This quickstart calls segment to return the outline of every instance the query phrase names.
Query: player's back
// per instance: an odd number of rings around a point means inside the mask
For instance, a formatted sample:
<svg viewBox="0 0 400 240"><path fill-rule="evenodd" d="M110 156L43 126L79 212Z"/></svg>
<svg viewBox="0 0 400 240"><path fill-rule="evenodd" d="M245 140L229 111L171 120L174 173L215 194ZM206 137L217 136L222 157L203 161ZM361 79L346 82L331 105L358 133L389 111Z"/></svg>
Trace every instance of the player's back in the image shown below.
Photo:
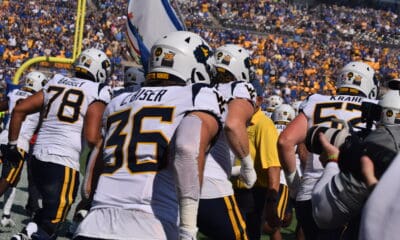
<svg viewBox="0 0 400 240"><path fill-rule="evenodd" d="M93 208L109 207L113 206L128 209L133 209L152 213L159 217L175 222L177 218L177 203L174 183L172 173L167 161L168 147L175 130L186 113L195 110L207 111L218 116L220 111L215 90L204 85L198 84L190 86L148 87L142 87L139 91L132 93L123 93L112 100L105 110L103 121L105 129L103 157L105 164L105 168L99 180L98 186L94 197ZM170 214L159 216L160 212L167 212Z"/></svg>
<svg viewBox="0 0 400 240"><path fill-rule="evenodd" d="M17 145L25 151L27 152L29 149L29 141L33 134L36 129L37 125L39 121L39 113L35 113L27 116L22 126L21 125L21 130L19 136ZM23 100L32 95L32 93L30 92L18 89L16 89L7 94L8 100L8 108L11 115L14 108L18 102ZM5 129L1 133L0 138L0 142L4 144L8 143L8 130L10 122L10 117L6 124Z"/></svg>
<svg viewBox="0 0 400 240"><path fill-rule="evenodd" d="M100 101L107 104L110 100L111 96L111 92L108 86L83 79L77 78L71 78L58 74L53 77L43 89L45 110L42 116L42 124L38 134L34 150L34 154L39 153L53 154L71 158L71 163L66 163L72 168L79 170L79 156L83 145L82 132L85 116L90 104L96 101Z"/></svg>
<svg viewBox="0 0 400 240"><path fill-rule="evenodd" d="M309 128L316 125L334 128L343 128L342 124L331 120L334 119L341 119L349 123L353 126L363 127L364 125L361 121L362 110L361 108L362 102L376 102L376 100L372 100L364 97L347 95L327 96L326 95L314 94L304 101L300 107L300 108L307 118ZM311 198L311 191L316 182L322 174L323 168L321 163L317 154L310 153L307 160L304 170L304 174L302 179L303 183L300 191L302 194L298 195L297 200L307 200Z"/></svg>

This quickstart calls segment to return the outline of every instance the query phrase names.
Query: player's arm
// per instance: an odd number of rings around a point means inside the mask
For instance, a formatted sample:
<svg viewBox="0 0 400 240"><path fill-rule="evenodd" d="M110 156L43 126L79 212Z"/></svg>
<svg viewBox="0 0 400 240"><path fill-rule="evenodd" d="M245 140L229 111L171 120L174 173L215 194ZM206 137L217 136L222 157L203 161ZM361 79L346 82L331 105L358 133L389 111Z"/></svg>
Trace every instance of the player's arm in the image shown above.
<svg viewBox="0 0 400 240"><path fill-rule="evenodd" d="M231 149L236 156L241 159L249 155L249 143L247 131L247 124L251 119L251 118L254 113L254 108L248 100L246 99L237 98L230 101L228 105L228 114L225 123L224 131L225 131Z"/></svg>
<svg viewBox="0 0 400 240"><path fill-rule="evenodd" d="M180 215L180 234L181 238L188 236L195 236L197 231L197 215L198 203L200 196L201 183L204 169L206 153L213 139L219 131L219 124L217 120L214 116L204 112L200 112L196 111L189 114L183 118L175 132L174 140L171 144L172 148L173 168L174 168L177 187Z"/></svg>
<svg viewBox="0 0 400 240"><path fill-rule="evenodd" d="M300 113L293 121L289 123L287 127L282 131L278 139L278 150L279 158L287 180L287 183L290 189L295 188L294 184L298 184L299 177L296 173L296 155L295 157L296 150L296 146L304 141L306 137L307 131L307 119L304 113Z"/></svg>
<svg viewBox="0 0 400 240"><path fill-rule="evenodd" d="M280 183L280 171L281 169L277 149L277 143L279 134L271 120L265 122L261 127L260 125L259 133L257 133L255 146L257 147L257 151L260 157L261 161L262 170L265 174L267 182L267 187L265 209L266 218L271 227L275 227L280 225L280 220L277 214L278 213L277 209L278 205L277 202Z"/></svg>
<svg viewBox="0 0 400 240"><path fill-rule="evenodd" d="M9 143L16 143L17 140L20 132L21 126L27 115L38 112L42 109L44 101L44 96L43 91L40 91L33 95L32 95L25 99L19 102L13 109L10 121L9 132Z"/></svg>
<svg viewBox="0 0 400 240"><path fill-rule="evenodd" d="M292 172L296 170L296 159L295 155L296 151L296 145L301 143L305 140L307 132L307 120L306 116L301 112L293 121L289 123L287 127L282 131L278 139L278 152L280 161L283 168L285 172Z"/></svg>
<svg viewBox="0 0 400 240"><path fill-rule="evenodd" d="M254 184L257 179L256 173L254 169L253 160L250 154L249 149L249 142L247 130L247 123L250 123L251 118L255 111L254 107L251 102L246 99L242 98L237 98L230 101L228 105L228 114L225 123L224 129L230 148L236 156L240 159L241 163L240 170L240 178L243 182L247 188L251 188Z"/></svg>
<svg viewBox="0 0 400 240"><path fill-rule="evenodd" d="M82 200L85 201L90 202L93 197L95 190L97 186L98 180L100 176L104 166L103 157L103 142L101 138L96 145L90 153L88 157L87 164L85 172L85 176L83 182L81 190Z"/></svg>
<svg viewBox="0 0 400 240"><path fill-rule="evenodd" d="M96 101L89 105L85 118L84 123L84 135L88 145L91 150L102 138L101 134L102 118L104 110L106 106L105 102L100 101Z"/></svg>

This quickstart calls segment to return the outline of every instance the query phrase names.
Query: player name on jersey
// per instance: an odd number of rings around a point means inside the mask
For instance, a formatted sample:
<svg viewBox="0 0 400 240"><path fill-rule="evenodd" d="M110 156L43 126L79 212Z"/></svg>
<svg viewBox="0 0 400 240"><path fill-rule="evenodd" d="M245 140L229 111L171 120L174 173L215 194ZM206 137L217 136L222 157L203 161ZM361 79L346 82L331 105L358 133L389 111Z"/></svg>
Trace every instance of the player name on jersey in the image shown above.
<svg viewBox="0 0 400 240"><path fill-rule="evenodd" d="M158 89L160 90L154 89L142 89L132 94L128 95L121 103L120 106L127 104L136 100L141 100L148 101L159 102L163 99L162 98L164 95L168 90L164 89Z"/></svg>
<svg viewBox="0 0 400 240"><path fill-rule="evenodd" d="M348 101L361 103L365 98L364 97L356 96L338 95L340 96L331 96L330 99L332 101Z"/></svg>
<svg viewBox="0 0 400 240"><path fill-rule="evenodd" d="M75 87L80 87L86 82L79 81L75 81L71 79L67 78L62 78L57 81L58 84L62 84Z"/></svg>

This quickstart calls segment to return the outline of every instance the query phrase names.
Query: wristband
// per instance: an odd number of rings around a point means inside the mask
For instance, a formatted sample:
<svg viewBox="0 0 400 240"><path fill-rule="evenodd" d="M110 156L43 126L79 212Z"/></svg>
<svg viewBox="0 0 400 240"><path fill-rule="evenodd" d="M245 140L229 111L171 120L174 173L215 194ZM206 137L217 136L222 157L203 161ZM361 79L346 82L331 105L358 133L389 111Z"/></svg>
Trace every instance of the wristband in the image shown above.
<svg viewBox="0 0 400 240"><path fill-rule="evenodd" d="M336 154L331 154L333 155L330 155L327 157L327 161L330 162L338 162L338 155Z"/></svg>
<svg viewBox="0 0 400 240"><path fill-rule="evenodd" d="M11 140L13 141L8 141L8 145L17 145L18 141L19 140Z"/></svg>

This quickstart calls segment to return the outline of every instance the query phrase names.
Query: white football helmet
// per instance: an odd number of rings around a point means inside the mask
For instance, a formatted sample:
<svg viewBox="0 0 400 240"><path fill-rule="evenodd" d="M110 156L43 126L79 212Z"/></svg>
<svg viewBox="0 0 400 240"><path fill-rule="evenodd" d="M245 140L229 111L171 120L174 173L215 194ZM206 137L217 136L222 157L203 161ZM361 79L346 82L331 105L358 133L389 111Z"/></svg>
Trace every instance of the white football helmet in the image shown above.
<svg viewBox="0 0 400 240"><path fill-rule="evenodd" d="M111 74L112 68L110 60L104 52L98 49L94 48L90 48L83 51L81 53L75 61L74 66L77 76L82 74L88 77L95 82L104 83Z"/></svg>
<svg viewBox="0 0 400 240"><path fill-rule="evenodd" d="M141 84L145 81L144 70L136 67L131 67L127 69L124 74L124 85L125 87L133 85L143 85Z"/></svg>
<svg viewBox="0 0 400 240"><path fill-rule="evenodd" d="M212 75L214 72L214 64L213 51L206 41L198 35L194 33L186 31L179 31L169 33L160 39L156 41L151 50L151 56L149 62L149 72L147 76L149 80L153 78L169 80L183 81L187 84L196 83L203 83L210 84Z"/></svg>
<svg viewBox="0 0 400 240"><path fill-rule="evenodd" d="M296 101L294 101L291 106L292 106L295 111L296 117L299 113L300 106L302 103L302 101L298 100Z"/></svg>
<svg viewBox="0 0 400 240"><path fill-rule="evenodd" d="M382 111L380 121L381 124L384 125L400 124L400 94L399 90L388 90L382 97L379 101L378 105L379 104L382 108Z"/></svg>
<svg viewBox="0 0 400 240"><path fill-rule="evenodd" d="M25 78L25 82L23 88L26 89L36 92L40 91L43 87L47 84L48 80L47 76L41 72L37 71L33 71L29 73L28 73Z"/></svg>
<svg viewBox="0 0 400 240"><path fill-rule="evenodd" d="M272 112L278 107L283 104L283 98L277 95L272 95L268 97L267 96L266 103L266 109L268 112Z"/></svg>
<svg viewBox="0 0 400 240"><path fill-rule="evenodd" d="M378 92L378 86L376 81L374 77L374 69L369 65L365 63L361 62L350 62L343 67L340 71L338 80L336 84L339 94L348 93L352 93L352 92L356 93L360 92L367 97L371 99L376 99Z"/></svg>
<svg viewBox="0 0 400 240"><path fill-rule="evenodd" d="M276 107L272 115L272 120L276 123L288 123L292 121L295 117L295 111L292 106L291 106L288 104L281 104L280 106Z"/></svg>
<svg viewBox="0 0 400 240"><path fill-rule="evenodd" d="M248 82L254 79L255 74L254 69L251 63L250 56L249 52L245 49L237 45L231 44L226 44L216 49L215 60L216 61L215 66L218 71L222 69L224 71L228 71L233 74L237 81L244 81Z"/></svg>

